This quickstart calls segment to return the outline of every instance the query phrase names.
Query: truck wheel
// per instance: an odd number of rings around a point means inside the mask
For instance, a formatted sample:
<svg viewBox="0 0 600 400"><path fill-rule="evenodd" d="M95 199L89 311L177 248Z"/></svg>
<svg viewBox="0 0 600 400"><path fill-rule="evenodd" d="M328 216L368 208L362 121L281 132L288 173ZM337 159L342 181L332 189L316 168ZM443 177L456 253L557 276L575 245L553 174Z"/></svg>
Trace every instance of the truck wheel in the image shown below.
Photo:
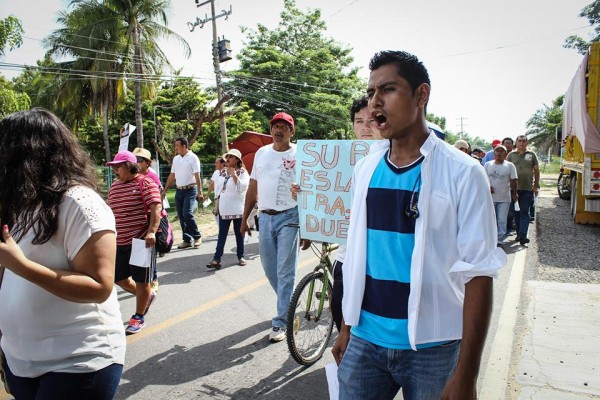
<svg viewBox="0 0 600 400"><path fill-rule="evenodd" d="M561 199L565 200L569 200L571 196L571 186L570 188L571 182L570 175L565 173L561 172L558 178L557 185L558 194Z"/></svg>
<svg viewBox="0 0 600 400"><path fill-rule="evenodd" d="M575 174L571 177L571 196L570 200L571 210L571 214L573 218L574 222L576 217L577 209L578 185L578 176L579 175Z"/></svg>

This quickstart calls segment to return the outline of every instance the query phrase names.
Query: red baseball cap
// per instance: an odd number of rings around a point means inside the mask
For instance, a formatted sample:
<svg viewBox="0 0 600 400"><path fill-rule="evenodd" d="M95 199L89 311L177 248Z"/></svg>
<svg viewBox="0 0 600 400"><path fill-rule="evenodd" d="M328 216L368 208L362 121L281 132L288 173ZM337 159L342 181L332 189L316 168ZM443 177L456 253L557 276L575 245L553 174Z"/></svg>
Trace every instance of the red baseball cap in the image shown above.
<svg viewBox="0 0 600 400"><path fill-rule="evenodd" d="M284 112L280 112L280 113L275 114L271 120L270 121L270 125L279 120L280 120L284 121L288 123L293 127L295 126L293 117L290 115Z"/></svg>
<svg viewBox="0 0 600 400"><path fill-rule="evenodd" d="M502 141L497 139L496 139L492 141L492 147L494 148L502 143Z"/></svg>

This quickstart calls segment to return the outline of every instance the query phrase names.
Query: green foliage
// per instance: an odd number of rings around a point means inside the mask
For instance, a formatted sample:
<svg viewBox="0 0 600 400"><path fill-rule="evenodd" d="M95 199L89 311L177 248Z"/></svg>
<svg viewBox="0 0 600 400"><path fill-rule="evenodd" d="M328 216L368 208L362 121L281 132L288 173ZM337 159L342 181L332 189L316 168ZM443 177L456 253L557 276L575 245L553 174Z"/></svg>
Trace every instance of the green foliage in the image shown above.
<svg viewBox="0 0 600 400"><path fill-rule="evenodd" d="M21 21L13 15L10 15L4 19L0 19L0 55L4 55L6 48L12 50L21 46L22 44L22 34L24 31L22 27Z"/></svg>
<svg viewBox="0 0 600 400"><path fill-rule="evenodd" d="M14 85L2 76L0 76L0 119L10 114L18 111L27 110L30 108L31 104L30 98L27 94L14 89Z"/></svg>
<svg viewBox="0 0 600 400"><path fill-rule="evenodd" d="M594 36L588 41L576 35L569 36L565 41L563 47L575 49L579 53L583 55L587 53L590 43L600 41L600 0L596 0L583 8L580 13L579 16L583 18L587 18L590 24L594 29Z"/></svg>
<svg viewBox="0 0 600 400"><path fill-rule="evenodd" d="M548 149L556 147L556 129L562 125L563 119L563 110L564 94L554 100L551 106L544 105L539 109L535 113L528 121L526 125L527 129L526 133L529 143L537 149L540 154L546 154Z"/></svg>
<svg viewBox="0 0 600 400"><path fill-rule="evenodd" d="M242 31L247 35L245 46L239 53L240 69L231 75L233 79L226 83L226 90L236 98L246 100L250 107L260 111L256 118L264 121L263 130L268 131L268 119L278 111L284 111L293 115L296 121L296 138L334 139L346 137L349 131L348 110L352 100L364 92L366 84L357 77L357 69L352 67L351 49L323 36L326 27L319 10L300 11L296 6L294 0L284 0L284 9L278 26L273 31L260 24L254 29L243 27Z"/></svg>
<svg viewBox="0 0 600 400"><path fill-rule="evenodd" d="M437 116L437 115L431 113L427 113L426 118L426 120L433 123L437 125L441 128L446 132L446 118L441 116Z"/></svg>

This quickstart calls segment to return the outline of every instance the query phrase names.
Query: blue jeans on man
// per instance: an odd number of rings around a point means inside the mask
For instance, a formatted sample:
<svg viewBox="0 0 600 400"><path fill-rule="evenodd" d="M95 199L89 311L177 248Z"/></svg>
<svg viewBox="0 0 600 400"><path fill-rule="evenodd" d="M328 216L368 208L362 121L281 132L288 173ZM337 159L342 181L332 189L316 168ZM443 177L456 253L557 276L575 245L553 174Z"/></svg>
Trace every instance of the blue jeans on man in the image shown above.
<svg viewBox="0 0 600 400"><path fill-rule="evenodd" d="M517 238L522 239L527 239L528 232L530 219L530 208L533 202L533 198L534 192L530 190L518 190L517 192L519 197L518 201L520 210L515 212L515 221L517 229Z"/></svg>
<svg viewBox="0 0 600 400"><path fill-rule="evenodd" d="M269 215L261 212L259 217L260 231L259 247L261 262L267 278L277 297L276 315L272 320L272 327L279 328L286 328L287 314L293 290L295 274L299 251L299 228L287 224L299 224L298 208L294 207L275 215Z"/></svg>
<svg viewBox="0 0 600 400"><path fill-rule="evenodd" d="M194 202L196 201L197 193L197 187L195 186L187 189L177 189L175 196L176 207L178 216L180 222L183 235L183 241L187 243L192 243L192 241L201 239L201 234L196 223L193 212Z"/></svg>
<svg viewBox="0 0 600 400"><path fill-rule="evenodd" d="M511 203L509 202L494 202L494 206L497 224L498 244L502 244L507 236L507 218L509 210Z"/></svg>
<svg viewBox="0 0 600 400"><path fill-rule="evenodd" d="M390 349L373 344L352 334L338 370L338 379L340 384L339 400L368 399L393 399L401 387L404 400L428 400L439 399L446 384L453 373L457 364L461 341L457 340L438 346L420 349L418 351Z"/></svg>

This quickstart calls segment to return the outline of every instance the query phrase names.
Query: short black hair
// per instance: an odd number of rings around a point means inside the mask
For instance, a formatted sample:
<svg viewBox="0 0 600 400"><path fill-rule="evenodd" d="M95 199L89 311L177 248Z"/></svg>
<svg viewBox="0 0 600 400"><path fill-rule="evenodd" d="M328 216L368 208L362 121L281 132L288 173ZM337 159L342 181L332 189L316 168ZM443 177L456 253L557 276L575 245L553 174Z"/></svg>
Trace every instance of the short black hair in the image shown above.
<svg viewBox="0 0 600 400"><path fill-rule="evenodd" d="M179 141L181 145L185 146L187 149L188 145L188 140L184 137L179 137L175 140L178 141Z"/></svg>
<svg viewBox="0 0 600 400"><path fill-rule="evenodd" d="M350 112L351 122L353 123L355 119L355 114L357 113L368 106L368 99L367 95L362 97L354 100L350 108Z"/></svg>
<svg viewBox="0 0 600 400"><path fill-rule="evenodd" d="M430 79L427 70L421 61L415 56L409 53L402 51L395 51L388 50L378 52L372 57L369 63L369 68L371 72L383 66L392 63L397 65L397 71L398 75L408 81L412 88L414 93L421 84L426 83L431 87Z"/></svg>
<svg viewBox="0 0 600 400"><path fill-rule="evenodd" d="M512 144L514 145L514 140L510 137L505 137L504 140L503 138L501 143L504 143L504 141L509 140L511 143Z"/></svg>

